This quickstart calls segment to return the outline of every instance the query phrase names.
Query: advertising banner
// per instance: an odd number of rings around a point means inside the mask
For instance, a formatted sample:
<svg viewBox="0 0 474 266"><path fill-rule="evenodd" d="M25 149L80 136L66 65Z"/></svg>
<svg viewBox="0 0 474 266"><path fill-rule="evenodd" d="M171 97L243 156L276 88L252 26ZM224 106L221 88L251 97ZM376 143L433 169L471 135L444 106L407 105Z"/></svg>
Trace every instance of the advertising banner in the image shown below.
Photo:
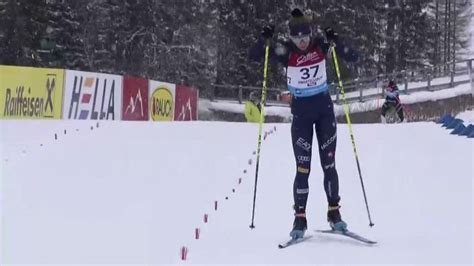
<svg viewBox="0 0 474 266"><path fill-rule="evenodd" d="M142 78L129 76L123 76L123 88L122 111L122 120L137 121L145 121L149 120L148 101L149 96L148 89L148 80Z"/></svg>
<svg viewBox="0 0 474 266"><path fill-rule="evenodd" d="M64 70L60 69L37 68L27 67L8 66L0 65L0 119L61 119L64 76Z"/></svg>
<svg viewBox="0 0 474 266"><path fill-rule="evenodd" d="M63 117L65 119L94 120L121 120L122 83L122 76L89 72L66 70L66 75Z"/></svg>
<svg viewBox="0 0 474 266"><path fill-rule="evenodd" d="M175 116L174 121L193 121L197 120L197 115L198 91L196 88L180 85L176 85L175 108Z"/></svg>
<svg viewBox="0 0 474 266"><path fill-rule="evenodd" d="M173 121L174 117L175 109L175 103L174 103L176 88L175 84L150 80L149 83L150 105L150 116L152 121Z"/></svg>

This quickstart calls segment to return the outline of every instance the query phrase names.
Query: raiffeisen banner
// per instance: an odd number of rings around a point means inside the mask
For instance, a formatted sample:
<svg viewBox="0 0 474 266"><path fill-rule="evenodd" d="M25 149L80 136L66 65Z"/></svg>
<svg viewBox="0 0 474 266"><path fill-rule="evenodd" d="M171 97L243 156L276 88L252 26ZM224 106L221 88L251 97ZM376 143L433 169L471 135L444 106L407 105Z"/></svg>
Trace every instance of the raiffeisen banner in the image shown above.
<svg viewBox="0 0 474 266"><path fill-rule="evenodd" d="M64 70L60 69L37 68L27 67L8 66L0 65L0 119L61 119L64 76Z"/></svg>

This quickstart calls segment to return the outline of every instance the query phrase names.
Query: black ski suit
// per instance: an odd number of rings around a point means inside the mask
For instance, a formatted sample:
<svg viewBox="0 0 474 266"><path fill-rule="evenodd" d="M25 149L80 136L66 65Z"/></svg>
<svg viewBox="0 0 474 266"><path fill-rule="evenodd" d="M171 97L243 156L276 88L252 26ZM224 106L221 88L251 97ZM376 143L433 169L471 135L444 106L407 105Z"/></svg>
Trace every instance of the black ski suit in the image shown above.
<svg viewBox="0 0 474 266"><path fill-rule="evenodd" d="M296 213L305 213L306 205L309 191L308 180L311 167L313 134L315 130L318 143L318 148L321 166L324 173L324 186L329 206L337 206L340 200L338 178L335 163L336 142L337 138L336 127L337 126L332 101L328 91L326 71L326 60L331 46L322 38L312 38L310 45L305 52L300 51L291 41L279 42L271 47L270 57L272 63L277 62L281 63L287 69L288 87L292 95L291 108L293 116L291 131L294 155L296 163L296 176L294 181L293 190L295 209ZM358 56L353 50L338 41L336 45L336 51L338 56L346 61L353 62L357 60ZM264 56L264 40L260 40L250 51L250 57L255 60L261 60Z"/></svg>
<svg viewBox="0 0 474 266"><path fill-rule="evenodd" d="M403 107L400 101L399 94L399 90L397 86L394 86L389 88L389 89L386 93L386 98L384 103L382 107L381 115L385 117L385 116L387 112L390 108L394 108L397 113L399 118L402 123L404 119Z"/></svg>

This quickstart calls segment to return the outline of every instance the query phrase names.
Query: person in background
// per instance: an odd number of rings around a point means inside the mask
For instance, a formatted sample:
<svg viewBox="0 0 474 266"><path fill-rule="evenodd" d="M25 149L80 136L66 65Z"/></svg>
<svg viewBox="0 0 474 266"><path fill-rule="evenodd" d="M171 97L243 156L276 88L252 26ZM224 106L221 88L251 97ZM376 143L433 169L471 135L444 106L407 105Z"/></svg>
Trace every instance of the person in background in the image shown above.
<svg viewBox="0 0 474 266"><path fill-rule="evenodd" d="M405 120L404 119L403 107L400 101L399 95L399 91L398 87L394 81L395 80L390 80L388 83L387 88L385 92L386 96L385 101L382 107L381 114L381 121L382 123L386 123L386 112L392 108L394 108L397 113L401 123Z"/></svg>
<svg viewBox="0 0 474 266"><path fill-rule="evenodd" d="M249 96L249 100L245 103L245 117L247 121L247 122L256 123L260 122L261 110L261 106L260 102L261 100L257 91L252 91Z"/></svg>

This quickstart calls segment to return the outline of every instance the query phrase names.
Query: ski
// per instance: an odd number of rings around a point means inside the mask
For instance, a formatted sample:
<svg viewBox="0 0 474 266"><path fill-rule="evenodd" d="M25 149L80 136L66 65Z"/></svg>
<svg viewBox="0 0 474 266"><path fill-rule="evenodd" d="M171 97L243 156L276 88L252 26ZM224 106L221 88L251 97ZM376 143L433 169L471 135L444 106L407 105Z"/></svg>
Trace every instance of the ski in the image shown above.
<svg viewBox="0 0 474 266"><path fill-rule="evenodd" d="M296 239L292 239L284 243L278 245L278 248L282 249L290 246L296 244L303 242L311 238L313 236L311 235L307 235L302 238Z"/></svg>
<svg viewBox="0 0 474 266"><path fill-rule="evenodd" d="M378 243L375 241L373 241L359 235L351 231L347 230L343 231L329 230L316 230L316 232L320 233L333 234L345 236L364 243L372 245Z"/></svg>

